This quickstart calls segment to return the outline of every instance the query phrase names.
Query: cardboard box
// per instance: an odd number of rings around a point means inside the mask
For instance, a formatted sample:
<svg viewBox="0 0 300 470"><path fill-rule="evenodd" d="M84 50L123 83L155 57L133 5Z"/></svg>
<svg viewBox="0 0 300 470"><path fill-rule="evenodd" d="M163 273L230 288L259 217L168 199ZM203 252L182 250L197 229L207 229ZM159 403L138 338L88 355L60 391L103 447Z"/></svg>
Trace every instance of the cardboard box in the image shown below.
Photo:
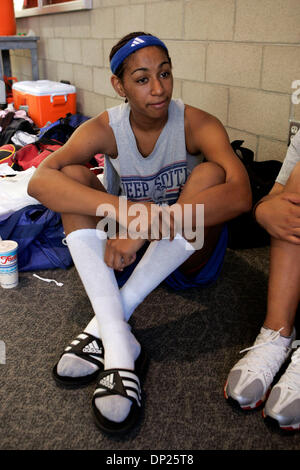
<svg viewBox="0 0 300 470"><path fill-rule="evenodd" d="M72 85L65 84L60 82L55 82L47 80L38 80L36 81L24 81L14 83L12 87L13 93L14 105L15 109L19 109L22 106L28 106L28 115L40 129L49 122L54 122L60 118L65 117L67 113L76 114L76 88Z"/></svg>

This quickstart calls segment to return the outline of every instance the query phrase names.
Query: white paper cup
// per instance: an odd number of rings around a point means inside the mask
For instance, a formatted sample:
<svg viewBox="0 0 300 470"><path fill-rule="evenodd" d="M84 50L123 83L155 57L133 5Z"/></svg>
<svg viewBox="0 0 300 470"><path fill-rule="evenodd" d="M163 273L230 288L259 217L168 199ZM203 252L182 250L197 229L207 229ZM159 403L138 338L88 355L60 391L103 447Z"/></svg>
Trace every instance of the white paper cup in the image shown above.
<svg viewBox="0 0 300 470"><path fill-rule="evenodd" d="M0 284L2 288L15 288L18 284L18 266L17 255L18 243L14 241L8 240L0 240Z"/></svg>

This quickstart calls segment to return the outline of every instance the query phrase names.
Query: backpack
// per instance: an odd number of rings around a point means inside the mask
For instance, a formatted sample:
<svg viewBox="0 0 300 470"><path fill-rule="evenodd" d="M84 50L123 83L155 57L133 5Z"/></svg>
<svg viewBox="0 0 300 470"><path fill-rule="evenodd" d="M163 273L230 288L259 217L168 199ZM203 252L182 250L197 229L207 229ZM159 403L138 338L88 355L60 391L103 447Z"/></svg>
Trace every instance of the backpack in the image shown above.
<svg viewBox="0 0 300 470"><path fill-rule="evenodd" d="M16 148L13 144L7 144L1 147L0 148L0 164L6 163L15 170L20 171L25 170L33 166L36 167L49 155L61 147L62 145L61 143L54 140L49 139L28 144L18 150Z"/></svg>
<svg viewBox="0 0 300 470"><path fill-rule="evenodd" d="M79 113L74 114L68 113L65 118L61 118L56 121L41 128L38 136L39 140L44 139L53 139L58 141L64 144L69 138L75 130L81 124L86 121L90 119L90 118Z"/></svg>
<svg viewBox="0 0 300 470"><path fill-rule="evenodd" d="M0 164L6 163L16 171L20 171L25 170L33 166L38 167L41 162L49 155L60 148L63 144L53 139L46 139L44 138L39 141L26 145L18 150L16 148L13 144L7 144L1 147L0 148ZM86 165L92 171L97 175L103 173L104 169L104 155L100 154L96 154Z"/></svg>
<svg viewBox="0 0 300 470"><path fill-rule="evenodd" d="M60 118L55 122L49 125L44 126L40 131L39 136L39 141L52 140L54 139L64 144L79 126L90 118L79 113L74 114L68 113L65 118ZM102 173L104 170L104 155L100 154L96 154L95 156L91 158L90 162L85 165L89 168L95 168L100 166L101 168L92 170L96 175Z"/></svg>
<svg viewBox="0 0 300 470"><path fill-rule="evenodd" d="M232 148L244 165L247 171L252 192L252 208L260 199L268 194L272 188L282 165L282 163L276 160L260 161L262 162L254 161L254 152L248 148L242 147L244 141L240 140L236 140L231 143ZM233 219L228 222L228 247L233 249L259 247L268 245L270 242L270 237L267 231L258 224L253 217L252 210Z"/></svg>

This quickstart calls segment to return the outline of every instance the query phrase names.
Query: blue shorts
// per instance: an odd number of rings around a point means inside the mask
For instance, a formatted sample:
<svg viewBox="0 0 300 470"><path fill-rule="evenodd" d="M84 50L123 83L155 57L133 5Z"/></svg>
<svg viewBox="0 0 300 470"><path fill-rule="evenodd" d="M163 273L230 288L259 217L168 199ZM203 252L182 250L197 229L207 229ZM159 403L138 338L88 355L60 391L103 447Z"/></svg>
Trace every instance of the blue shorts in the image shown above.
<svg viewBox="0 0 300 470"><path fill-rule="evenodd" d="M228 238L228 232L226 224L222 230L217 244L213 253L207 263L192 275L188 277L181 272L178 268L167 277L164 282L175 290L185 289L202 285L206 285L216 281L220 273L226 251ZM125 283L132 273L135 267L139 262L150 243L146 243L137 253L136 261L122 271L115 271L115 273L118 285L121 288Z"/></svg>

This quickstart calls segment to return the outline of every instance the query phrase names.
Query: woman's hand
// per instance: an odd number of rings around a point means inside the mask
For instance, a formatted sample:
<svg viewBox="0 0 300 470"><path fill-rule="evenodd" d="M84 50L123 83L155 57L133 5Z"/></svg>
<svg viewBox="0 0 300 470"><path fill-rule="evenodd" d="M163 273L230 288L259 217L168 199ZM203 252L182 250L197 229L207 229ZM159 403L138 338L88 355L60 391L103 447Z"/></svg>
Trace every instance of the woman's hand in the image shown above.
<svg viewBox="0 0 300 470"><path fill-rule="evenodd" d="M174 239L176 232L176 216L179 218L177 222L181 222L182 217L181 212L181 207L177 207L177 211L175 211L174 207L166 205L162 206L156 205L158 204L148 202L138 203L131 202L129 206L128 213L123 215L123 217L127 217L126 224L127 222L125 233L127 233L128 238L137 239L137 238L151 241L166 238ZM122 219L120 216L119 220L122 228Z"/></svg>
<svg viewBox="0 0 300 470"><path fill-rule="evenodd" d="M269 198L259 204L255 211L255 217L258 223L267 230L270 235L275 238L287 241L288 242L300 245L300 196L298 193L286 192L284 191Z"/></svg>
<svg viewBox="0 0 300 470"><path fill-rule="evenodd" d="M106 245L104 260L107 265L115 270L119 271L123 271L124 267L131 265L135 261L137 252L143 245L147 241L144 239L139 239L135 240L129 239L118 239L108 239Z"/></svg>

